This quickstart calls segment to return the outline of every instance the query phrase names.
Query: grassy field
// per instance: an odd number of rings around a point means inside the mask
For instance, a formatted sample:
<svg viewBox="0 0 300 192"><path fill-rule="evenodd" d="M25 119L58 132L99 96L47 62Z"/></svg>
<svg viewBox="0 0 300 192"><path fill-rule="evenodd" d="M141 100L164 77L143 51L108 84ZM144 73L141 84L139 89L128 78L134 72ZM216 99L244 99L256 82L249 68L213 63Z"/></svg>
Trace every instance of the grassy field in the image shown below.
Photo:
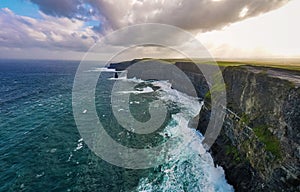
<svg viewBox="0 0 300 192"><path fill-rule="evenodd" d="M218 59L214 62L210 59L193 59L194 62L198 64L215 64L215 62L221 67L236 66L250 65L253 66L267 67L283 69L291 70L296 71L300 71L300 58L298 59L291 59L284 58L280 59L255 59L257 60L251 59ZM157 59L167 63L174 64L177 62L192 62L192 60L190 59ZM150 58L145 58L141 60L153 60Z"/></svg>
<svg viewBox="0 0 300 192"><path fill-rule="evenodd" d="M223 60L219 59L221 60L216 60L219 66L225 67L230 66L237 66L248 65L266 67L270 67L275 68L292 70L296 71L300 71L300 59L261 59L253 60L249 59L239 60L238 59L234 60ZM191 60L189 59L161 59L164 61L172 63L181 62L191 62ZM213 62L205 60L206 59L194 59L195 62L201 64L212 64Z"/></svg>
<svg viewBox="0 0 300 192"><path fill-rule="evenodd" d="M244 60L246 61L218 61L216 62L220 65L218 66L233 66L248 65L265 67L269 67L276 68L292 70L296 71L300 71L300 60L298 61L286 60L282 61L276 60L252 60L254 61L248 60Z"/></svg>

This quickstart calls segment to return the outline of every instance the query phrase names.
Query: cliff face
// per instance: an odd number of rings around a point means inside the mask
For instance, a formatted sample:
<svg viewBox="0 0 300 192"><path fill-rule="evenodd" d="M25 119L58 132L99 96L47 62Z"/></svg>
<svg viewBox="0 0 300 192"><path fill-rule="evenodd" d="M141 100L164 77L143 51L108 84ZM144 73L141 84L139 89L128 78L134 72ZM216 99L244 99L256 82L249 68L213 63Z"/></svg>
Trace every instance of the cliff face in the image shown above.
<svg viewBox="0 0 300 192"><path fill-rule="evenodd" d="M237 67L228 67L222 68L222 72L226 86L227 96L227 107L224 111L226 115L222 130L211 150L215 163L223 167L225 171L228 182L234 186L237 191L300 191L300 80L300 76L299 72L259 67L241 66ZM200 114L200 120L198 128L204 135L210 116L210 101L209 90L205 79L203 75L194 64L188 63L176 63L176 66L182 70L190 79L198 91L198 96L205 100L205 104ZM118 64L119 69L123 70L122 65Z"/></svg>
<svg viewBox="0 0 300 192"><path fill-rule="evenodd" d="M222 130L216 142L211 149L216 164L221 165L225 170L228 181L233 184L237 191L300 191L300 130L300 90L299 86L300 74L281 70L245 66L243 67L226 67L223 71L223 75L227 91L227 103L226 116ZM198 94L206 99L206 105L202 111L200 117L199 130L204 134L210 116L209 103L209 99L203 95L208 88L203 81L203 76L199 73L195 73L186 66L182 67L183 63L179 65L194 82L195 86L203 85Z"/></svg>
<svg viewBox="0 0 300 192"><path fill-rule="evenodd" d="M299 191L300 173L299 155L300 145L299 146L300 138L300 91L296 80L280 78L282 72L278 72L278 76L269 74L268 69L258 69L250 67L234 67L224 69L223 75L227 86L227 95L228 106L227 115L222 132L216 144L212 149L216 161L227 170L229 180L241 191L256 191L260 189L267 191ZM242 177L245 173L247 177ZM221 157L225 155L226 158Z"/></svg>

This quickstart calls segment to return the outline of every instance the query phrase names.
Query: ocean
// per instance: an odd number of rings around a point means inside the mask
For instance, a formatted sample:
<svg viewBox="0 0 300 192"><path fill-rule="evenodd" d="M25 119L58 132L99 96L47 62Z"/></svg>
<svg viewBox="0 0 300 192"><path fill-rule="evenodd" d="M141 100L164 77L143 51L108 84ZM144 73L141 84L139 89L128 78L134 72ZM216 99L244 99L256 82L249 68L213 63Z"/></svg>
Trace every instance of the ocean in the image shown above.
<svg viewBox="0 0 300 192"><path fill-rule="evenodd" d="M96 87L95 101L98 117L109 136L122 145L132 148L151 148L159 145L170 138L174 138L178 144L170 147L170 155L165 163L146 169L130 169L114 165L102 159L90 149L81 135L75 123L72 106L72 91L74 79L79 61L41 61L1 60L0 65L0 191L96 191L107 192L122 191L126 192L143 191L171 192L178 191L216 191L220 192L233 191L232 187L226 181L223 169L219 166L215 167L211 155L204 150L201 144L203 136L193 128L188 127L188 121L201 110L201 102L196 98L192 98L171 88L169 82L157 81L144 81L136 79L114 79L112 72L102 72ZM141 121L147 121L150 117L148 109L151 102L159 100L167 105L168 114L162 127L153 133L146 135L139 135L123 128L116 119L112 110L111 92L116 81L130 82L136 88L135 92L124 92L119 94L131 94L130 110L135 118ZM100 64L92 64L90 69L97 70L105 66ZM83 116L90 111L82 111ZM94 73L92 70L86 73Z"/></svg>

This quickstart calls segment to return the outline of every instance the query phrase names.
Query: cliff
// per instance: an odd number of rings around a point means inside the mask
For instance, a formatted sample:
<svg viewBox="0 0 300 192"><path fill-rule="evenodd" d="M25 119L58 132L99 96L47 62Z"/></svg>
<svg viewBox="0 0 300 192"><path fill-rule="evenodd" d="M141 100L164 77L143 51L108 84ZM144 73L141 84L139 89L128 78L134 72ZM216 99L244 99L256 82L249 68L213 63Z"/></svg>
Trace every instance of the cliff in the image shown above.
<svg viewBox="0 0 300 192"><path fill-rule="evenodd" d="M221 165L226 171L229 182L233 184L238 191L300 191L299 185L300 181L300 148L299 144L300 114L300 76L293 72L275 69L251 67L229 67L224 69L223 75L227 88L227 114L221 134L212 148L212 153L217 164Z"/></svg>
<svg viewBox="0 0 300 192"><path fill-rule="evenodd" d="M226 86L228 107L225 109L226 115L222 130L211 150L215 163L223 167L225 171L228 182L234 186L237 191L300 191L300 110L300 73L293 71L263 67L243 66L238 66L234 67L222 67L222 73ZM200 120L198 128L204 135L210 116L210 93L205 79L203 75L194 64L186 62L177 62L175 65L183 71L190 79L196 88L199 96L205 100L205 104L200 114ZM114 68L118 67L121 70L126 69L128 62L125 67L120 64L115 64Z"/></svg>

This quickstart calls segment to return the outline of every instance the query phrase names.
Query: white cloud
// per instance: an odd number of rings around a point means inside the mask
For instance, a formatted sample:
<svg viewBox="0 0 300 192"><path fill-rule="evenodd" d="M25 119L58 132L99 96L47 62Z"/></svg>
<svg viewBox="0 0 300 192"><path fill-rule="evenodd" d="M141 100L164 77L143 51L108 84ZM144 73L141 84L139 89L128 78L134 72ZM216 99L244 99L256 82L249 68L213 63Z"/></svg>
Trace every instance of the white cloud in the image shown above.
<svg viewBox="0 0 300 192"><path fill-rule="evenodd" d="M197 38L205 44L215 57L235 57L233 58L242 57L300 57L300 46L299 48L300 40L299 35L300 31L300 27L296 24L300 15L298 8L300 5L300 1L291 1L290 3L276 11L270 12L266 14L237 23L223 29L204 33L198 33Z"/></svg>
<svg viewBox="0 0 300 192"><path fill-rule="evenodd" d="M160 23L174 25L197 34L205 32L200 38L216 56L232 56L232 53L239 53L242 55L251 55L267 54L270 47L251 45L259 39L258 34L256 39L249 40L245 35L240 35L240 31L231 30L223 33L220 29L234 28L235 24L240 21L247 22L243 20L269 12L286 4L289 0L254 0L250 1L244 0L121 0L30 0L39 6L41 18L38 19L17 15L7 8L0 10L0 51L2 55L13 54L8 51L13 49L16 54L27 53L24 55L30 55L30 51L35 51L40 53L41 55L47 55L47 51L59 55L68 55L85 52L93 45L98 36L104 35L117 29L135 24L148 23ZM110 43L117 46L126 45L127 41L138 37L141 32L128 34L112 41ZM171 42L175 44L180 44L183 40L175 34L166 37L158 34L156 39L161 39L161 42ZM95 28L86 26L85 21L97 19L101 22L96 33ZM141 48L137 48L137 52L146 52ZM113 47L108 47L107 51L113 50ZM241 47L239 41L244 43ZM43 54L42 51L37 51L39 49L44 50ZM293 52L298 52L295 48ZM281 49L276 52L282 52ZM250 28L244 27L245 30ZM161 49L153 49L157 51ZM167 55L166 51L162 51Z"/></svg>
<svg viewBox="0 0 300 192"><path fill-rule="evenodd" d="M221 28L232 23L267 12L280 7L288 2L288 0L209 0L30 0L39 6L40 10L47 14L62 17L75 18L84 20L86 19L97 18L101 21L105 28L110 28L115 29L135 24L146 23L157 23L168 24L180 27L187 30L192 30L207 31Z"/></svg>
<svg viewBox="0 0 300 192"><path fill-rule="evenodd" d="M110 26L114 29L134 24L146 23L160 23L174 25L187 30L207 31L219 29L232 23L267 12L280 7L288 2L288 0L254 0L250 1L242 0L225 0L221 1L205 0L147 0L121 0L123 1L115 0L88 0L106 19L106 24ZM241 14L246 7L248 12L243 13L241 18Z"/></svg>
<svg viewBox="0 0 300 192"><path fill-rule="evenodd" d="M83 21L75 19L63 18L59 18L51 16L46 15L41 12L41 19L36 19L28 17L16 15L12 11L7 8L5 8L0 11L0 28L5 30L0 30L0 41L1 47L22 48L26 48L37 47L50 49L68 49L78 51L86 51L95 41L98 35L89 27L85 27L85 23Z"/></svg>

